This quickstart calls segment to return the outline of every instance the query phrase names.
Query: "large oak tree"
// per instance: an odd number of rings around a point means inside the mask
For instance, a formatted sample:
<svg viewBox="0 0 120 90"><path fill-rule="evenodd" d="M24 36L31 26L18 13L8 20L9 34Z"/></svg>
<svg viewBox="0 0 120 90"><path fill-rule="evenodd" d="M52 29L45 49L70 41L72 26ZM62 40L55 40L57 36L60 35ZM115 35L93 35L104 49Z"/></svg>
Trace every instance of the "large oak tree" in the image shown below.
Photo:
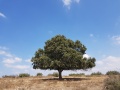
<svg viewBox="0 0 120 90"><path fill-rule="evenodd" d="M52 39L46 41L45 44L44 49L38 49L35 54L35 56L31 58L32 64L34 69L42 69L46 70L47 69L54 70L58 70L59 74L59 79L62 79L62 75L61 74L63 70L78 70L83 69L81 70L86 70L95 66L95 60L96 62L95 58L84 58L83 55L84 55L87 48L78 40L74 41L71 40L66 38L64 35L56 35L55 37L51 38Z"/></svg>

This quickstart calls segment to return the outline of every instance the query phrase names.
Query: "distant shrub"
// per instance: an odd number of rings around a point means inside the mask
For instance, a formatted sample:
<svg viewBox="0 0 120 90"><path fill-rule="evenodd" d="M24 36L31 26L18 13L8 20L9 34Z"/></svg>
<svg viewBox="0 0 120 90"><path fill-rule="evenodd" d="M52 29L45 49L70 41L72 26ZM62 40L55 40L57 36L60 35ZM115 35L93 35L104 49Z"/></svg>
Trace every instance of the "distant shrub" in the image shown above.
<svg viewBox="0 0 120 90"><path fill-rule="evenodd" d="M47 76L52 76L52 74L48 74Z"/></svg>
<svg viewBox="0 0 120 90"><path fill-rule="evenodd" d="M19 77L29 77L31 75L27 73L21 73L20 75L19 73Z"/></svg>
<svg viewBox="0 0 120 90"><path fill-rule="evenodd" d="M84 75L87 77L91 77L91 75Z"/></svg>
<svg viewBox="0 0 120 90"><path fill-rule="evenodd" d="M69 76L85 76L85 74L83 73L76 74L72 73L74 74L69 74Z"/></svg>
<svg viewBox="0 0 120 90"><path fill-rule="evenodd" d="M95 72L91 74L92 76L97 75L104 75L100 72Z"/></svg>
<svg viewBox="0 0 120 90"><path fill-rule="evenodd" d="M53 75L54 77L58 77L60 75L56 72L54 72Z"/></svg>
<svg viewBox="0 0 120 90"><path fill-rule="evenodd" d="M48 74L48 76L52 76L57 77L60 75L56 72L52 73L54 74Z"/></svg>
<svg viewBox="0 0 120 90"><path fill-rule="evenodd" d="M105 90L120 90L120 75L110 75L109 78L108 77L105 81Z"/></svg>
<svg viewBox="0 0 120 90"><path fill-rule="evenodd" d="M2 78L15 78L19 76L16 75L6 75L2 76Z"/></svg>
<svg viewBox="0 0 120 90"><path fill-rule="evenodd" d="M44 74L40 73L37 73L36 77L37 76L42 76Z"/></svg>
<svg viewBox="0 0 120 90"><path fill-rule="evenodd" d="M109 71L105 74L108 75L120 75L120 73L117 71Z"/></svg>

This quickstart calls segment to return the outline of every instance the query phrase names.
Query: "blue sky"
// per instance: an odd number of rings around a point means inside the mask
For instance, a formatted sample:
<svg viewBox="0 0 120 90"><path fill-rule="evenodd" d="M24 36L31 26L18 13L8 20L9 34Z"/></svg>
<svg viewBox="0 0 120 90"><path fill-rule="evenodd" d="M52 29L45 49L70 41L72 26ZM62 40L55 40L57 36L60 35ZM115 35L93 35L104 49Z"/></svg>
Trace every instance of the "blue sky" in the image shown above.
<svg viewBox="0 0 120 90"><path fill-rule="evenodd" d="M96 62L96 67L84 73L88 73L100 71L100 72L104 73L109 70L115 70L120 71L120 64L119 66L120 58L120 0L0 0L0 67L1 65L0 72L0 76L7 74L10 75L14 74L23 73L25 72L34 75L38 72L42 72L45 76L46 75L55 71L51 71L47 70L46 71L38 70L33 70L32 67L30 60L32 56L34 56L35 51L39 48L43 48L44 46L45 41L49 39L58 34L61 34L73 40L79 40L87 47L86 56L95 57L97 61ZM69 73L80 73L84 71L63 71L63 75L65 75Z"/></svg>

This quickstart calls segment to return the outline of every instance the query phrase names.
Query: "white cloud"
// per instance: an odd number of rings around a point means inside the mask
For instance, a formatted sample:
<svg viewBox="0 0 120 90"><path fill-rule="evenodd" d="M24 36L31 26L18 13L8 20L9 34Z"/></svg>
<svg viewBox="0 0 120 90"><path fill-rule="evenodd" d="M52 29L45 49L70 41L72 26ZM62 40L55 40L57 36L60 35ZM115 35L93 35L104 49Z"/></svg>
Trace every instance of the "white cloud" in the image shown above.
<svg viewBox="0 0 120 90"><path fill-rule="evenodd" d="M12 66L13 68L20 69L28 69L30 67L27 65L15 65L17 66Z"/></svg>
<svg viewBox="0 0 120 90"><path fill-rule="evenodd" d="M96 63L96 68L95 66L92 70L92 72L96 72L99 71L105 74L107 71L115 70L120 71L120 64L119 66L120 61L120 57L110 56L108 56L106 57L101 60L97 60Z"/></svg>
<svg viewBox="0 0 120 90"><path fill-rule="evenodd" d="M62 0L63 4L69 9L70 9L70 6L72 2L72 0Z"/></svg>
<svg viewBox="0 0 120 90"><path fill-rule="evenodd" d="M79 0L73 0L77 3L79 3L81 1Z"/></svg>
<svg viewBox="0 0 120 90"><path fill-rule="evenodd" d="M5 64L6 67L17 69L27 69L31 67L27 65L15 65Z"/></svg>
<svg viewBox="0 0 120 90"><path fill-rule="evenodd" d="M31 63L31 59L27 59L27 60L24 61L27 62Z"/></svg>
<svg viewBox="0 0 120 90"><path fill-rule="evenodd" d="M84 58L88 58L91 57L87 54L84 54L83 57Z"/></svg>
<svg viewBox="0 0 120 90"><path fill-rule="evenodd" d="M13 55L7 51L5 51L9 49L8 48L0 46L0 55L3 59L3 63L6 64L12 64L17 62L21 62L22 60L22 58L17 57L14 55Z"/></svg>
<svg viewBox="0 0 120 90"><path fill-rule="evenodd" d="M8 50L8 48L3 46L0 46L0 49L4 50Z"/></svg>
<svg viewBox="0 0 120 90"><path fill-rule="evenodd" d="M0 55L6 55L6 52L1 50L0 51Z"/></svg>
<svg viewBox="0 0 120 90"><path fill-rule="evenodd" d="M23 59L12 54L7 51L8 49L8 48L0 46L0 55L3 61L2 61L6 67L8 67L18 69L26 69L30 67L26 65L17 65L15 64L22 63L23 60L21 60ZM25 62L29 62L28 61L30 62L30 59L26 59L28 60L25 60Z"/></svg>
<svg viewBox="0 0 120 90"><path fill-rule="evenodd" d="M90 37L94 37L94 35L92 34L90 34Z"/></svg>
<svg viewBox="0 0 120 90"><path fill-rule="evenodd" d="M112 39L116 45L117 44L120 45L120 36L113 36Z"/></svg>
<svg viewBox="0 0 120 90"><path fill-rule="evenodd" d="M72 0L62 0L64 4L64 5L69 6L72 2Z"/></svg>
<svg viewBox="0 0 120 90"><path fill-rule="evenodd" d="M13 64L17 62L21 62L22 60L23 59L16 57L12 57L14 58L4 58L3 63L8 64Z"/></svg>
<svg viewBox="0 0 120 90"><path fill-rule="evenodd" d="M14 56L4 50L0 50L0 55L2 55L7 57L11 57Z"/></svg>
<svg viewBox="0 0 120 90"><path fill-rule="evenodd" d="M31 66L30 59L28 59L24 60L24 59L17 56L9 52L9 49L6 47L0 46L0 58L2 61L1 60L2 64L1 62L2 67L5 68L3 69L2 68L0 69L4 72L0 75L8 73L6 74L15 74L15 72L20 72L21 73L28 72L32 74L32 72L30 70ZM9 71L4 71L4 69L8 69L7 70Z"/></svg>
<svg viewBox="0 0 120 90"><path fill-rule="evenodd" d="M66 6L69 10L70 8L70 7L73 2L79 4L80 0L62 0L62 1L65 7Z"/></svg>
<svg viewBox="0 0 120 90"><path fill-rule="evenodd" d="M0 17L5 18L7 17L4 15L4 14L0 12Z"/></svg>

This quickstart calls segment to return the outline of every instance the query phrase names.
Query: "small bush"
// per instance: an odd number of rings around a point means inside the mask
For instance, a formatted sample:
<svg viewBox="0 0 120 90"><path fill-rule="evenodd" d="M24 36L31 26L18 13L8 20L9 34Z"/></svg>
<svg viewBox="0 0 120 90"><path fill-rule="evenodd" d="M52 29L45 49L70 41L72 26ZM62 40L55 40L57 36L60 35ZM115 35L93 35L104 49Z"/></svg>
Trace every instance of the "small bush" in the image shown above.
<svg viewBox="0 0 120 90"><path fill-rule="evenodd" d="M54 74L48 74L48 76L52 76L57 77L60 75L56 72L52 73Z"/></svg>
<svg viewBox="0 0 120 90"><path fill-rule="evenodd" d="M17 78L19 76L15 75L6 75L2 76L2 78Z"/></svg>
<svg viewBox="0 0 120 90"><path fill-rule="evenodd" d="M40 73L37 73L36 77L37 76L42 76L44 74Z"/></svg>
<svg viewBox="0 0 120 90"><path fill-rule="evenodd" d="M91 74L92 76L97 75L104 75L100 72L95 72Z"/></svg>
<svg viewBox="0 0 120 90"><path fill-rule="evenodd" d="M117 71L109 71L105 74L108 75L120 75L120 73Z"/></svg>
<svg viewBox="0 0 120 90"><path fill-rule="evenodd" d="M69 74L69 76L85 76L85 74L84 73L81 73L77 74Z"/></svg>
<svg viewBox="0 0 120 90"><path fill-rule="evenodd" d="M120 75L110 75L109 78L108 77L105 81L105 90L120 90Z"/></svg>
<svg viewBox="0 0 120 90"><path fill-rule="evenodd" d="M84 75L87 77L91 77L91 75Z"/></svg>
<svg viewBox="0 0 120 90"><path fill-rule="evenodd" d="M54 72L53 75L54 77L58 77L60 75L56 72Z"/></svg>
<svg viewBox="0 0 120 90"><path fill-rule="evenodd" d="M21 73L20 75L19 73L19 77L29 77L31 75L27 73Z"/></svg>

